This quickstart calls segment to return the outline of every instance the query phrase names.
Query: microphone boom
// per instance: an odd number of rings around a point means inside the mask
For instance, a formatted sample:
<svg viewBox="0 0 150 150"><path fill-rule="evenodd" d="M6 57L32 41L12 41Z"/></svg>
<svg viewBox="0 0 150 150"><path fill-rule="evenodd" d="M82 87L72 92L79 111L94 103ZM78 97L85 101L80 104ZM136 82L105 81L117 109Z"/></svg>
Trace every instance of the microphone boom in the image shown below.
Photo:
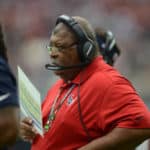
<svg viewBox="0 0 150 150"><path fill-rule="evenodd" d="M91 62L86 61L88 62L81 63L76 65L66 66L57 66L50 64L46 64L45 67L47 70L63 70L76 68L80 68L84 67L90 63Z"/></svg>

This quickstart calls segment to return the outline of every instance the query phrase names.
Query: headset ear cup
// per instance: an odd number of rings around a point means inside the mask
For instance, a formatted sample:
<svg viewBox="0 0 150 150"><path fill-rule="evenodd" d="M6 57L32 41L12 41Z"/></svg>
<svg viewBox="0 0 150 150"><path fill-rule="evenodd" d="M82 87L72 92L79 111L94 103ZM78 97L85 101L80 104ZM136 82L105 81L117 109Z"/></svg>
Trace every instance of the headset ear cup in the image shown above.
<svg viewBox="0 0 150 150"><path fill-rule="evenodd" d="M84 60L85 61L89 60L87 61L91 60L94 54L95 49L93 43L89 42L91 41L86 41L88 42L84 42L86 43L84 44L82 50L83 52L82 56L83 54Z"/></svg>
<svg viewBox="0 0 150 150"><path fill-rule="evenodd" d="M83 52L83 48L81 44L78 44L77 49L78 55L80 58L81 62L85 62L85 58Z"/></svg>

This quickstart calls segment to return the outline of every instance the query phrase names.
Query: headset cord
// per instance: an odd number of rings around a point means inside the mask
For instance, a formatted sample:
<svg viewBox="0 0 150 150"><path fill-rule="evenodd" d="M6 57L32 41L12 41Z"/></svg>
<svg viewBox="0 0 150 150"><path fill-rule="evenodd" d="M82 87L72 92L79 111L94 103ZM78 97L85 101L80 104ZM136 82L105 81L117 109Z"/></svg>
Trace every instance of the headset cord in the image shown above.
<svg viewBox="0 0 150 150"><path fill-rule="evenodd" d="M78 95L77 93L78 107L79 115L81 124L88 138L89 143L92 139L92 137L91 137L86 125L84 121L81 108L80 99L80 85L81 81L78 86Z"/></svg>

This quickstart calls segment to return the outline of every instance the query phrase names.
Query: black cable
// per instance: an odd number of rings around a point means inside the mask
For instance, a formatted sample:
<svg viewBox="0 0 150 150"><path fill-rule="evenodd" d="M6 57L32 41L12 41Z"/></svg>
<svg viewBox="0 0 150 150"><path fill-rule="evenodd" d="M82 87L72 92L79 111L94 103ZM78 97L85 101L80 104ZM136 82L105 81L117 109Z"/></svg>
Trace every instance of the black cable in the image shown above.
<svg viewBox="0 0 150 150"><path fill-rule="evenodd" d="M89 143L92 139L92 137L91 137L87 127L84 121L81 108L80 99L80 88L81 80L81 76L80 78L80 82L78 86L78 92L77 96L78 104L78 110L81 124L88 138Z"/></svg>

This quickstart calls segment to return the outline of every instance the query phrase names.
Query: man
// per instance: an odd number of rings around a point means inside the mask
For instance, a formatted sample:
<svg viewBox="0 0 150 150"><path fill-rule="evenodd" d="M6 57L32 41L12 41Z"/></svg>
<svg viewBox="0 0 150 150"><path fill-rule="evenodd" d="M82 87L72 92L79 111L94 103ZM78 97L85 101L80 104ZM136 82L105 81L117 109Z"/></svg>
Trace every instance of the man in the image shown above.
<svg viewBox="0 0 150 150"><path fill-rule="evenodd" d="M0 24L0 149L4 149L4 146L10 145L15 142L18 134L19 124L19 114L17 90L16 82L14 77L10 70L9 66L7 62L8 61L7 56L7 50L4 41L3 37L2 28Z"/></svg>
<svg viewBox="0 0 150 150"><path fill-rule="evenodd" d="M70 17L66 15L63 15L58 18L50 39L50 45L48 46L51 63L46 65L47 69L53 70L55 74L59 76L60 78L49 91L42 105L43 121L45 132L44 137L41 137L32 126L32 120L29 118L25 118L21 123L20 133L23 139L26 140L32 141L32 150L77 150L132 150L142 142L150 137L150 116L149 111L128 80L121 75L113 68L105 63L99 53L99 49L97 45L95 33L88 21L80 17Z"/></svg>

